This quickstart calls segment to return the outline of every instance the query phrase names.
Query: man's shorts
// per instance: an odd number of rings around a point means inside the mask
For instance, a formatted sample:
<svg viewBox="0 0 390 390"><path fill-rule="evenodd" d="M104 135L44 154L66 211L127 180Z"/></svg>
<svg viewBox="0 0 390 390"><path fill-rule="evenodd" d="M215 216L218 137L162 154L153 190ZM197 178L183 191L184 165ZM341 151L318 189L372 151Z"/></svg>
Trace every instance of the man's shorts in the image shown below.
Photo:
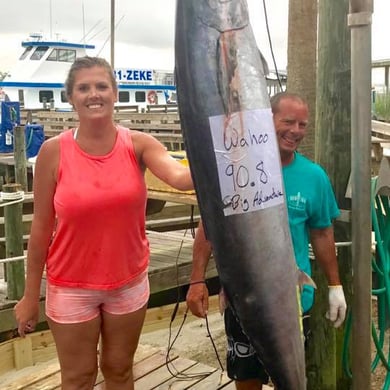
<svg viewBox="0 0 390 390"><path fill-rule="evenodd" d="M253 379L259 379L264 384L268 383L269 377L260 361L259 360L254 349L246 336L243 332L230 306L228 305L224 313L225 329L228 343L227 350L227 373L230 378L237 381L243 381ZM307 311L303 316L303 330L305 338L305 347L306 347L310 332L309 323L310 316Z"/></svg>
<svg viewBox="0 0 390 390"><path fill-rule="evenodd" d="M146 271L127 284L117 289L107 290L97 290L56 286L47 282L46 291L46 316L56 322L66 324L83 322L91 320L99 316L102 311L116 315L121 315L131 313L140 309L148 302L150 291L148 276L148 272Z"/></svg>

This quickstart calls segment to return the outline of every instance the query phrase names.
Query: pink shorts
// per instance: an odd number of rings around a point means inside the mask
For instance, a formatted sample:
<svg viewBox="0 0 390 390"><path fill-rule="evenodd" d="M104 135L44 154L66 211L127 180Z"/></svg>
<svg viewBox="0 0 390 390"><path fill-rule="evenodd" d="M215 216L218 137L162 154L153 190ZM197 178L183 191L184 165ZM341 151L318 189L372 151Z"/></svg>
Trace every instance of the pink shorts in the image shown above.
<svg viewBox="0 0 390 390"><path fill-rule="evenodd" d="M126 285L120 288L111 290L97 290L56 286L47 282L46 293L46 315L55 322L67 324L83 322L91 320L99 316L102 311L117 315L127 314L136 311L144 306L149 298L150 290L147 270L135 279Z"/></svg>

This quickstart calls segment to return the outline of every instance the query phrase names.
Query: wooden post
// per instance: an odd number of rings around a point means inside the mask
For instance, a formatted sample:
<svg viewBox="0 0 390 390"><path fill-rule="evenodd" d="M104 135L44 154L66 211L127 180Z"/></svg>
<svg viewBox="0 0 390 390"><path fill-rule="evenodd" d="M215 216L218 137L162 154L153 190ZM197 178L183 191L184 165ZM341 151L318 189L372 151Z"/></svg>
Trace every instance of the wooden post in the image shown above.
<svg viewBox="0 0 390 390"><path fill-rule="evenodd" d="M351 83L350 46L350 35L346 20L348 12L348 0L320 0L319 6L317 96L316 123L316 161L327 171L333 186L339 207L349 216L352 202L345 196L351 169L351 130L350 109L351 105L350 90ZM313 278L317 285L311 319L312 336L307 353L308 389L350 389L350 381L343 373L341 361L344 333L342 329L335 331L324 315L328 309L328 290L327 281L322 271L314 260L313 265ZM348 305L351 306L352 284L351 264L352 260L350 247L343 247L338 250L339 270ZM335 222L335 242L351 242L351 225L349 220L345 222Z"/></svg>
<svg viewBox="0 0 390 390"><path fill-rule="evenodd" d="M317 60L317 0L289 0L288 27L288 40L287 91L293 93L297 93L309 102L309 112L310 120L306 135L299 147L299 151L311 159L314 159L315 125L314 125L316 105L316 82Z"/></svg>
<svg viewBox="0 0 390 390"><path fill-rule="evenodd" d="M25 137L25 133L24 126L16 126L14 129L14 149L15 171L15 182L20 184L22 191L28 191L27 170L26 150Z"/></svg>
<svg viewBox="0 0 390 390"><path fill-rule="evenodd" d="M23 242L23 234L22 215L23 201L5 206L4 207L4 224L6 244L6 257L22 256L24 251ZM25 285L25 279L24 260L8 263L7 264L7 296L9 300L17 300L21 298L23 294ZM6 194L10 194L15 193L15 201L17 198L17 193L21 191L21 188L19 184L7 184L3 186L3 192Z"/></svg>

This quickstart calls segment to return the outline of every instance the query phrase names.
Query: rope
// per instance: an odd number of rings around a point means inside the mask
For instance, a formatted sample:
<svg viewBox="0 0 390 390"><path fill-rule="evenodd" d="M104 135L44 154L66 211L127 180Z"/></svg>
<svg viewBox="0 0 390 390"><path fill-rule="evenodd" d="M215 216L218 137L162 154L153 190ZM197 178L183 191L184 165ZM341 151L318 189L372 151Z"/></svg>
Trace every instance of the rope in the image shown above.
<svg viewBox="0 0 390 390"><path fill-rule="evenodd" d="M0 207L3 207L22 202L25 200L24 191L18 191L14 192L0 192L0 201L6 203L0 203Z"/></svg>
<svg viewBox="0 0 390 390"><path fill-rule="evenodd" d="M23 260L27 259L27 256L25 255L21 256L19 256L8 258L0 259L0 264L3 263L9 263Z"/></svg>
<svg viewBox="0 0 390 390"><path fill-rule="evenodd" d="M184 241L181 241L179 252L176 258L176 271L177 293L177 301L173 310L170 321L169 326L169 332L167 349L165 363L167 369L171 376L178 380L183 381L191 381L195 379L203 379L213 373L210 371L202 372L188 373L181 371L176 368L170 355L172 349L182 330L187 317L188 311L188 307L187 307L180 325L175 336L172 338L172 326L178 310L180 301L179 275L178 262L180 254ZM208 319L206 315L206 327L208 336L211 342L219 364L221 369L220 382L222 381L224 370L224 368L222 364L209 328Z"/></svg>

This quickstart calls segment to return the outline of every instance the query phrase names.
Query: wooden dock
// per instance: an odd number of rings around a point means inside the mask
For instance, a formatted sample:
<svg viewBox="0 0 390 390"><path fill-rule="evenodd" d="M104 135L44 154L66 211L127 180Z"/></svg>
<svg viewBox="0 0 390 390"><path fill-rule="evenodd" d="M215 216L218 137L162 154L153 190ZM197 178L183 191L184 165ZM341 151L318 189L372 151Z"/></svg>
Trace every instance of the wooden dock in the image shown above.
<svg viewBox="0 0 390 390"><path fill-rule="evenodd" d="M136 353L133 372L135 380L135 389L139 390L160 389L203 389L207 390L214 389L234 389L232 381L220 370L174 354L167 355L167 351L146 345L139 345ZM5 390L20 390L24 389L45 390L60 389L61 384L59 360L55 357L46 361L38 361L34 364L20 369L13 368L0 375L0 389ZM47 331L35 336L30 335L25 338L32 344L34 338L39 338L47 343ZM94 388L102 390L104 380L100 370ZM8 344L2 343L2 362L7 357L5 348ZM18 350L19 346L12 345L13 349Z"/></svg>
<svg viewBox="0 0 390 390"><path fill-rule="evenodd" d="M146 345L140 343L135 355L133 371L136 390L182 390L186 389L205 390L235 390L234 382L228 378L226 372L218 368L209 366L181 356L174 352L170 352L167 356L167 350ZM60 389L61 385L59 361L56 356L54 343L50 331L46 331L27 335L25 339L11 340L0 345L0 352L2 357L0 365L0 389L5 390L49 390ZM99 369L94 390L104 390L104 379ZM272 390L270 386L263 386L263 390Z"/></svg>

